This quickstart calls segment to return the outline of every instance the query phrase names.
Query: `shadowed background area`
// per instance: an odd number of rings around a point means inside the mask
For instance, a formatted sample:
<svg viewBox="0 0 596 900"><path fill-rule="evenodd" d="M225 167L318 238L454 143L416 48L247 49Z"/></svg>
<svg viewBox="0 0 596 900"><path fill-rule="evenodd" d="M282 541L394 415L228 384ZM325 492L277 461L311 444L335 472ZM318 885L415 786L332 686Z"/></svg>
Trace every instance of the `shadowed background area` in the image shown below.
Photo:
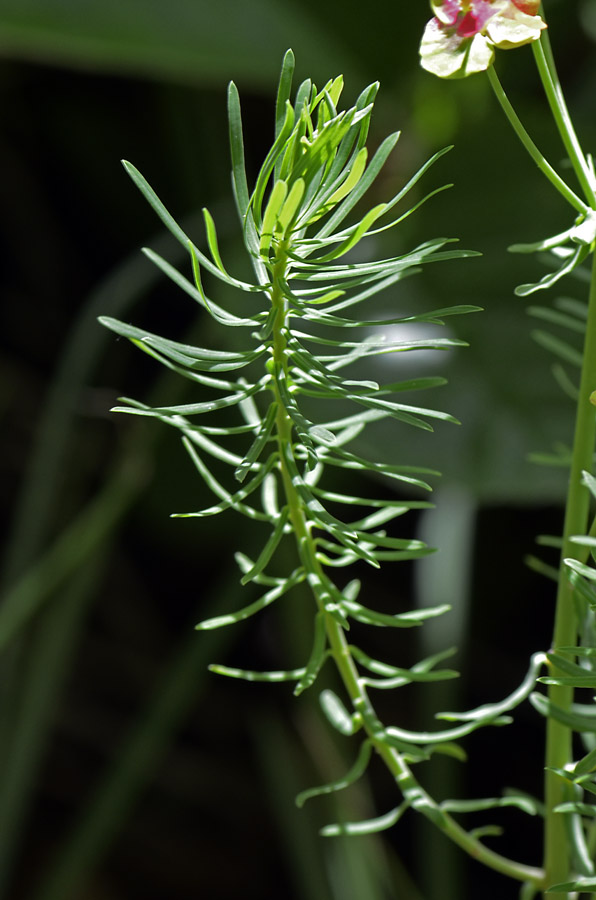
<svg viewBox="0 0 596 900"><path fill-rule="evenodd" d="M229 515L207 522L168 517L201 506L205 494L175 435L154 424L108 413L120 393L151 403L184 402L189 390L97 324L97 315L112 315L177 339L187 335L218 347L217 329L139 253L146 244L179 266L188 262L127 177L118 160L130 159L203 247L202 206L208 206L217 223L225 259L232 272L247 272L230 186L225 89L232 78L241 92L249 177L254 176L272 140L274 95L283 52L295 49L298 80L311 76L318 86L343 71L347 104L372 80L382 82L369 142L374 148L391 130L403 133L371 197L378 203L405 182L438 148L454 145L417 186L415 200L445 183L452 183L374 247L383 256L437 236L455 237L484 257L438 265L388 291L382 302L392 315L468 302L485 308L482 314L454 319L450 328L471 347L418 362L421 375L445 374L450 383L436 397L464 426L438 425L434 434L396 434L388 424L375 432L375 452L399 463L420 463L440 469L435 513L404 521L404 534L423 537L444 550L414 571L404 564L388 568L370 587L385 610L449 601L455 609L449 622L394 647L375 634L364 641L400 666L455 642L461 647L455 663L466 675L445 693L401 692L378 704L384 717L420 728L438 709L496 700L519 683L531 652L549 644L552 595L548 582L530 573L522 559L534 550L534 534L558 532L565 472L530 464L527 455L570 440L571 406L550 375L551 358L532 340L528 303L512 295L516 284L541 277L540 260L506 254L507 245L541 238L570 226L569 213L517 145L483 77L443 84L418 68L418 42L429 13L425 3L321 4L316 0L218 0L108 0L0 0L0 164L2 271L0 390L4 599L0 613L0 900L149 900L163 898L330 900L453 900L516 896L516 886L477 869L410 817L384 838L322 840L316 833L327 821L379 814L395 805L390 779L373 767L370 782L332 803L314 801L298 812L293 797L302 788L338 777L356 751L322 721L315 695L293 700L289 687L227 683L205 669L213 660L257 669L301 665L311 642L312 610L304 596L226 632L195 633L197 620L242 605L233 551L252 552L262 538ZM513 728L479 734L468 741L470 767L450 762L427 782L440 795L490 796L507 784L540 792L542 724L525 706ZM547 11L561 78L585 147L594 147L596 5L594 0L550 0ZM556 166L562 156L527 48L497 57L500 76L529 132ZM494 819L510 828L494 847L537 864L539 825L505 812ZM391 381L392 359L387 356L369 376ZM584 285L568 278L558 293L582 297Z"/></svg>

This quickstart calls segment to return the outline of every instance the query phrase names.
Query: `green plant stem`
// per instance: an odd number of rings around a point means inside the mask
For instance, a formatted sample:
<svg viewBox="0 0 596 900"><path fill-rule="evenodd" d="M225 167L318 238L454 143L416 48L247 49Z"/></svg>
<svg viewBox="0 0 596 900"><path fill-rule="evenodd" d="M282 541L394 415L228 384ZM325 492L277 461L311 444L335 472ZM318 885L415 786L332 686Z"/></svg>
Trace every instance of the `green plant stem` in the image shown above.
<svg viewBox="0 0 596 900"><path fill-rule="evenodd" d="M589 514L589 492L582 484L582 471L591 471L596 435L596 410L590 402L590 395L596 388L596 256L593 261L582 369L577 407L572 459L564 523L562 551L557 596L552 649L563 646L574 646L577 638L577 625L573 599L573 591L563 559L568 558L579 559L582 548L570 541L571 536L586 533ZM554 808L564 801L564 781L547 769L545 781L546 818L545 823L545 868L547 885L566 881L568 877L568 848L564 816L553 812ZM546 766L564 768L571 760L571 731L550 717L547 721ZM573 698L573 688L553 684L549 689L549 698L562 708L569 709Z"/></svg>
<svg viewBox="0 0 596 900"><path fill-rule="evenodd" d="M533 42L532 47L536 64L549 104L551 111L569 158L587 201L592 208L596 208L596 197L593 177L590 171L573 126L559 81L556 69L549 38L546 30L544 30L539 41Z"/></svg>
<svg viewBox="0 0 596 900"><path fill-rule="evenodd" d="M585 213L587 208L585 203L575 194L551 166L530 137L510 102L503 88L493 65L487 71L489 82L495 95L514 131L537 166L564 198L580 213Z"/></svg>
<svg viewBox="0 0 596 900"><path fill-rule="evenodd" d="M477 838L467 832L425 792L398 751L383 741L384 727L378 718L361 680L342 627L330 612L326 611L323 594L324 574L319 560L306 511L294 484L286 460L286 453L291 451L293 424L285 410L278 388L274 387L278 404L277 433L281 474L292 526L301 562L307 574L307 580L313 590L319 612L324 615L326 631L330 650L345 688L366 732L389 769L405 799L473 858L490 868L517 880L543 887L543 871L506 858L485 847ZM286 348L283 332L287 314L286 303L282 293L281 283L286 273L287 261L283 245L278 252L278 260L273 270L271 302L277 311L273 339L273 360L277 378L288 378Z"/></svg>

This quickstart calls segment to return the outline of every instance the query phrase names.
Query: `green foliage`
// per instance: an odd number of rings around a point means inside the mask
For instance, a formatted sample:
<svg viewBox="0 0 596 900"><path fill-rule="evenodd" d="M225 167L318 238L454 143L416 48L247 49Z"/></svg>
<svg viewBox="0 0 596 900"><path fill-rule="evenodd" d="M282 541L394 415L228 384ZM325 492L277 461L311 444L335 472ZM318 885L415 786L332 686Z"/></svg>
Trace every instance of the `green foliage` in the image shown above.
<svg viewBox="0 0 596 900"><path fill-rule="evenodd" d="M233 192L254 277L246 282L231 275L221 258L215 222L206 209L204 219L209 256L203 253L182 229L138 171L128 162L125 168L168 229L189 252L194 284L150 251L145 251L170 279L194 299L217 325L246 329L242 349L220 350L184 344L104 316L102 323L171 370L213 392L213 400L154 408L126 398L117 410L155 418L175 428L215 504L179 515L206 517L231 509L266 527L268 534L255 561L237 553L242 584L254 583L268 589L259 599L234 612L200 622L200 631L242 622L305 583L312 593L315 612L311 652L301 668L262 672L212 665L212 672L251 681L294 681L296 695L313 686L327 661L335 663L352 711L334 691L323 690L320 697L323 714L342 735L364 734L355 763L343 778L300 793L297 802L352 786L366 770L373 749L382 756L403 794L403 802L381 818L327 826L323 835L362 834L390 828L409 808L420 812L467 850L521 880L537 883L538 871L498 856L479 843L479 835L494 829L465 832L450 814L509 805L533 812L524 796L437 804L418 783L410 768L437 753L466 758L456 741L483 726L508 724L507 713L529 695L545 657L538 653L522 686L504 701L467 713L442 715L459 723L443 730L417 731L381 723L366 690L454 678L456 671L435 668L451 651L436 654L407 668L374 659L346 638L352 622L381 627L412 628L448 611L448 605L389 614L359 603L360 580L338 582L331 572L363 561L377 569L382 562L420 559L433 551L419 540L393 536L386 526L410 509L430 506L426 501L377 498L327 489L326 470L333 467L383 478L410 491L429 491L434 469L366 458L347 447L375 423L392 419L396 427L433 431L433 422L456 423L455 417L431 407L401 402L402 393L438 387L444 379L418 376L385 385L362 377L363 362L375 356L460 347L464 342L451 338L386 340L379 327L417 322L443 323L446 317L475 311L479 308L462 304L425 313L381 319L369 311L360 317L356 309L426 264L464 258L476 254L448 248L453 239L435 238L390 258L373 259L360 243L398 224L436 191L383 224L385 218L443 153L436 154L388 202L375 203L354 220L355 210L372 188L400 135L389 135L369 161L366 141L378 84L369 85L348 110L338 110L343 78L331 79L321 91L307 79L290 100L294 58L290 50L284 59L277 96L274 140L251 189L245 167L240 101L233 83L228 94ZM244 295L242 317L209 299L205 275ZM292 536L299 563L290 576L272 575L269 569L285 552ZM363 506L364 516L346 521L338 510ZM230 467L237 486L227 488L217 473Z"/></svg>

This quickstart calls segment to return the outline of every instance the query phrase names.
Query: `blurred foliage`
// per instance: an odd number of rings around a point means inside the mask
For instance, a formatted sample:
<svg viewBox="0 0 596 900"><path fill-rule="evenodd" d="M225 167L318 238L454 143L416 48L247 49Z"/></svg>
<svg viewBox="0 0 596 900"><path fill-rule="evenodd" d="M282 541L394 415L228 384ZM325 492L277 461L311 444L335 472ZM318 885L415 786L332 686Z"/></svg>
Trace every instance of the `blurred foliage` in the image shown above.
<svg viewBox="0 0 596 900"><path fill-rule="evenodd" d="M298 786L325 780L330 758L344 750L317 736L306 696L292 722L263 745L280 693L252 688L250 695L205 676L204 661L213 658L208 636L187 635L196 620L238 588L230 553L251 534L231 543L225 519L199 538L199 526L167 518L170 511L191 508L200 491L174 437L108 415L117 393L174 398L169 382L154 383L155 369L94 324L97 314L113 314L177 337L204 324L137 251L145 242L175 262L175 250L118 166L121 156L133 161L202 241L195 210L206 204L215 213L232 268L237 236L230 198L224 86L233 77L241 90L253 172L270 140L270 102L284 49L294 47L299 75L321 81L343 71L349 98L374 79L382 81L371 143L398 126L403 134L378 190L388 193L442 145L455 144L419 189L425 192L445 182L455 183L403 224L399 247L437 236L459 237L464 247L482 251L485 258L443 266L400 285L385 300L393 313L457 302L479 304L487 311L457 323L457 336L470 341L470 349L445 357L439 371L451 380L439 403L465 423L398 449L400 461L439 465L446 481L480 504L533 503L530 528L555 531L564 475L528 464L527 452L546 449L569 434L568 407L548 371L549 356L529 340L530 322L512 287L539 274L539 262L506 255L506 246L567 228L562 205L521 153L481 78L445 84L418 70L417 49L428 6L380 1L370 11L354 0L321 5L317 0L219 0L130 0L77 4L69 0L0 0L0 160L3 176L0 420L2 425L2 483L5 602L0 609L0 628L14 628L11 610L19 609L18 634L0 660L0 817L3 859L0 898L207 897L277 897L282 881L287 898L346 897L346 860L333 844L304 837L304 851L315 855L313 882L301 884L288 874L297 865L287 836L294 828L315 834L314 813L283 807L292 824L276 825L284 766ZM475 705L475 683L490 672L507 619L534 622L547 588L530 586L521 568L489 579L494 545L519 557L526 534L497 517L486 528L472 591L498 590L501 619L470 612L477 639L462 702ZM586 147L594 146L596 0L549 0L547 12L564 88ZM553 163L562 157L527 52L503 56L498 71L524 122ZM375 845L377 881L369 898L419 898L402 866ZM276 618L270 624L237 632L238 646L216 651L241 666L247 640L274 667ZM530 652L546 635L532 635L518 662L499 663L515 684ZM270 810L253 778L258 758L269 778ZM412 588L408 580L396 588L390 572L384 591L397 603ZM367 853L356 841L347 853L357 872ZM402 857L411 861L410 835L397 833ZM560 291L580 297L583 286L569 278ZM72 830L84 831L78 847L65 851ZM307 744L312 760L296 754L296 742ZM379 437L393 454L394 440L389 430ZM501 897L497 878L482 893Z"/></svg>

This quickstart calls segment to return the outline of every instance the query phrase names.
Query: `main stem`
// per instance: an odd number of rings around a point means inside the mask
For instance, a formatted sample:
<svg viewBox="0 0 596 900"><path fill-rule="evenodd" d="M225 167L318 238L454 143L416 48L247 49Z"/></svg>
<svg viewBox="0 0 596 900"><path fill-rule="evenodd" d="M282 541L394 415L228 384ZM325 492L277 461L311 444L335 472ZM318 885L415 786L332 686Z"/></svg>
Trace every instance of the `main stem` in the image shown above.
<svg viewBox="0 0 596 900"><path fill-rule="evenodd" d="M361 719L363 728L394 778L400 791L410 806L422 814L474 859L492 869L518 881L533 884L538 890L544 885L544 874L542 870L509 859L487 848L475 836L464 829L429 796L419 783L399 752L382 740L384 729L367 694L354 661L343 629L337 620L326 610L322 589L324 572L317 556L316 543L311 532L312 527L300 496L294 486L285 455L292 444L292 421L285 409L278 389L274 387L278 406L276 425L281 475L299 556L316 599L318 611L324 615L328 644L340 676L354 709ZM277 313L273 330L273 367L278 376L289 380L284 329L287 325L287 304L280 286L287 273L287 250L282 243L278 249L277 264L273 267L271 302Z"/></svg>
<svg viewBox="0 0 596 900"><path fill-rule="evenodd" d="M596 255L593 259L587 323L573 446L573 452L564 523L563 540L552 647L557 653L557 648L576 645L577 627L573 598L573 588L569 580L567 568L562 561L566 558L581 558L581 548L570 540L572 536L587 533L589 512L589 492L582 484L582 471L591 471L596 437L596 410L590 401L590 396L596 389ZM545 824L545 868L547 885L567 881L569 874L569 853L565 822L565 816L554 812L556 806L564 802L564 781L547 769L545 780L546 817ZM550 717L547 721L546 767L563 768L572 760L571 730ZM549 697L552 702L568 710L573 700L573 689L567 686L553 685L549 687Z"/></svg>

